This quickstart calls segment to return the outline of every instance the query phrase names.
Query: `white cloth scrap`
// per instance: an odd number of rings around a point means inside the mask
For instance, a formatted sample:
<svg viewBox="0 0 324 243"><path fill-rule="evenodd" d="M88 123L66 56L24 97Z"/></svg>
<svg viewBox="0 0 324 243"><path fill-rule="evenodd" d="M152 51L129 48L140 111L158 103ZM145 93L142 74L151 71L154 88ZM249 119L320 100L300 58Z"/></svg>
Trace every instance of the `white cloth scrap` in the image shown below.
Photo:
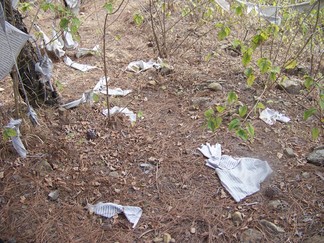
<svg viewBox="0 0 324 243"><path fill-rule="evenodd" d="M136 122L136 114L133 114L135 113L131 111L127 108L120 107L116 106L112 107L114 108L109 109L110 115L117 114L115 113L120 113L124 114L129 117L129 118L131 122L132 123ZM108 109L104 109L102 113L104 114L102 115L108 116Z"/></svg>
<svg viewBox="0 0 324 243"><path fill-rule="evenodd" d="M77 48L78 44L77 42L73 40L73 37L70 31L70 29L66 30L68 31L63 31L64 39L65 47L68 49L73 49Z"/></svg>
<svg viewBox="0 0 324 243"><path fill-rule="evenodd" d="M89 55L96 55L100 52L100 48L99 45L96 45L95 47L91 49L87 48L78 48L76 55L77 59L78 58Z"/></svg>
<svg viewBox="0 0 324 243"><path fill-rule="evenodd" d="M27 156L27 151L24 146L20 138L20 132L19 127L21 124L22 120L20 119L15 119L17 120L11 119L7 126L4 127L7 128L14 129L16 132L16 136L11 137L12 142L13 146L17 152L22 158L26 158Z"/></svg>
<svg viewBox="0 0 324 243"><path fill-rule="evenodd" d="M90 213L94 213L105 217L110 218L118 214L123 213L125 215L129 222L133 224L133 228L135 228L142 214L142 210L140 207L132 206L123 206L118 204L112 203L106 203L100 202L94 205L88 204L87 207Z"/></svg>
<svg viewBox="0 0 324 243"><path fill-rule="evenodd" d="M11 70L14 65L14 58L17 58L21 50L29 38L30 36L16 28L7 22L4 22L4 24L0 29L0 52L1 56L0 61L0 80L10 73ZM5 32L4 30L2 27L5 27Z"/></svg>
<svg viewBox="0 0 324 243"><path fill-rule="evenodd" d="M94 92L96 93L101 92L99 93L107 94L106 85L105 77L102 77L98 82L93 89ZM116 88L114 89L108 88L108 95L115 96L125 96L130 93L133 91L131 90L123 90L120 88ZM109 79L111 78L107 77L107 81L109 81Z"/></svg>
<svg viewBox="0 0 324 243"><path fill-rule="evenodd" d="M128 64L127 68L126 69L127 71L136 72L134 73L139 73L152 68L159 69L161 68L161 64L153 61L151 60L147 62L146 62L142 60L138 61L134 61Z"/></svg>
<svg viewBox="0 0 324 243"><path fill-rule="evenodd" d="M221 145L219 144L211 145L207 142L206 145L202 145L198 149L204 156L208 158L206 161L206 165L216 170L216 172L222 184L237 203L246 197L260 190L260 183L264 181L268 175L272 174L272 170L269 166L267 162L258 159L250 158L234 158L230 156L221 154Z"/></svg>
<svg viewBox="0 0 324 243"><path fill-rule="evenodd" d="M60 106L66 109L69 109L74 108L80 105L81 104L89 102L92 102L93 98L93 94L92 90L88 90L90 91L87 91L83 93L81 98L67 103Z"/></svg>
<svg viewBox="0 0 324 243"><path fill-rule="evenodd" d="M290 118L280 113L279 112L269 108L265 108L260 114L259 118L265 122L266 123L270 125L276 124L275 123L276 121L280 121L286 123L290 121Z"/></svg>
<svg viewBox="0 0 324 243"><path fill-rule="evenodd" d="M68 56L64 56L64 62L66 65L78 70L82 71L83 72L89 71L89 70L97 68L96 66L92 66L83 64L80 64L71 60Z"/></svg>

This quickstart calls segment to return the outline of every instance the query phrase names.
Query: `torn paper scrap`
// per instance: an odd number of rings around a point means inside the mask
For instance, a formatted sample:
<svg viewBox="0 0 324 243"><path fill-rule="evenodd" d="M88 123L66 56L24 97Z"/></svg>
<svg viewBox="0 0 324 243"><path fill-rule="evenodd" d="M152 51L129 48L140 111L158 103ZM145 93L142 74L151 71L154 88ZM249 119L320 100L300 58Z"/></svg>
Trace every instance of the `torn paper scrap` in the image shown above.
<svg viewBox="0 0 324 243"><path fill-rule="evenodd" d="M125 215L129 222L133 224L133 228L135 228L142 214L142 210L140 207L132 206L123 206L118 204L110 203L104 203L100 202L94 205L88 204L87 207L90 213L94 213L105 217L110 218L118 214L123 213Z"/></svg>
<svg viewBox="0 0 324 243"><path fill-rule="evenodd" d="M95 86L93 90L95 93L99 92L105 94L107 94L106 86L106 82L105 77L102 77ZM108 88L108 95L115 96L125 96L130 93L133 91L131 90L122 90L121 88L117 88L113 89ZM108 82L110 78L108 76L107 80Z"/></svg>
<svg viewBox="0 0 324 243"><path fill-rule="evenodd" d="M136 114L133 114L135 113L131 111L127 108L123 108L116 106L112 107L114 108L109 109L109 111L110 115L117 114L115 113L120 113L124 114L129 117L130 120L132 124L135 122L136 122ZM108 109L104 109L102 113L104 114L102 115L108 116Z"/></svg>
<svg viewBox="0 0 324 243"><path fill-rule="evenodd" d="M66 109L69 109L74 108L80 105L80 104L87 103L87 102L91 103L93 99L93 94L92 90L89 90L83 93L81 98L67 103L60 106Z"/></svg>
<svg viewBox="0 0 324 243"><path fill-rule="evenodd" d="M83 72L89 71L89 70L97 68L95 67L97 66L93 66L82 64L77 63L73 61L67 56L64 57L64 62L66 65L78 70L82 71Z"/></svg>
<svg viewBox="0 0 324 243"><path fill-rule="evenodd" d="M17 58L21 50L27 41L30 37L29 35L21 31L13 26L7 22L4 22L4 24L5 28L1 28L0 29L0 51L1 55L0 62L0 80L10 73L15 61L14 58ZM4 29L7 31L5 33Z"/></svg>
<svg viewBox="0 0 324 243"><path fill-rule="evenodd" d="M5 125L5 128L14 129L16 133L16 136L11 137L13 146L17 152L22 158L26 158L27 156L27 151L24 146L20 138L20 132L19 127L22 121L21 119L13 120L15 119L10 119L10 121L6 127Z"/></svg>
<svg viewBox="0 0 324 243"><path fill-rule="evenodd" d="M89 55L95 55L99 54L100 49L99 46L100 45L96 45L95 47L91 49L87 48L80 48L77 50L76 57L78 58Z"/></svg>
<svg viewBox="0 0 324 243"><path fill-rule="evenodd" d="M204 156L208 158L206 161L206 165L216 170L216 172L222 184L237 203L246 197L260 190L260 183L264 181L272 172L272 170L269 166L267 162L258 159L250 158L234 158L230 156L226 155L221 155L221 144L211 145L207 142L206 145L202 145L198 149Z"/></svg>
<svg viewBox="0 0 324 243"><path fill-rule="evenodd" d="M216 0L216 3L224 10L228 12L230 11L230 4L225 0Z"/></svg>
<svg viewBox="0 0 324 243"><path fill-rule="evenodd" d="M65 4L71 11L73 13L76 15L78 15L80 10L80 1L82 0L64 0Z"/></svg>
<svg viewBox="0 0 324 243"><path fill-rule="evenodd" d="M161 68L161 64L153 61L151 60L147 62L141 60L139 61L134 61L128 64L127 68L126 69L127 71L136 72L134 73L139 73L141 72L152 68L159 69Z"/></svg>
<svg viewBox="0 0 324 243"><path fill-rule="evenodd" d="M73 40L73 37L70 31L70 29L66 30L68 31L63 31L64 41L65 47L68 49L73 49L77 48L78 44L77 42Z"/></svg>
<svg viewBox="0 0 324 243"><path fill-rule="evenodd" d="M266 123L270 125L276 124L275 123L276 121L280 121L286 123L290 121L290 118L282 114L277 111L267 108L260 113L260 114L259 118L265 122Z"/></svg>

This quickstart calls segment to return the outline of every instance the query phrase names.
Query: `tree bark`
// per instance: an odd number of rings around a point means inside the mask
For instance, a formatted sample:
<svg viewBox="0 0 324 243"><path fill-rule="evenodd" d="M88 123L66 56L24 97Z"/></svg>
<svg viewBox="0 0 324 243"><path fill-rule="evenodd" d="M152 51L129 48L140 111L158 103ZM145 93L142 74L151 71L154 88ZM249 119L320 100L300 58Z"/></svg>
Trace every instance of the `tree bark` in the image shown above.
<svg viewBox="0 0 324 243"><path fill-rule="evenodd" d="M25 93L23 91L21 83L19 85L19 92L21 96L24 100L28 98L30 104L34 107L38 107L44 104L51 105L57 105L59 102L59 96L53 85L53 91L48 83L43 83L41 78L41 74L35 71L35 65L39 60L35 48L29 40L27 42L21 51L17 59L17 63L20 76L21 76L23 85L26 91L27 97L25 97ZM22 17L18 10L13 9L11 4L11 0L0 0L5 12L6 17L6 21L8 22L20 30L28 34L26 26L23 22Z"/></svg>

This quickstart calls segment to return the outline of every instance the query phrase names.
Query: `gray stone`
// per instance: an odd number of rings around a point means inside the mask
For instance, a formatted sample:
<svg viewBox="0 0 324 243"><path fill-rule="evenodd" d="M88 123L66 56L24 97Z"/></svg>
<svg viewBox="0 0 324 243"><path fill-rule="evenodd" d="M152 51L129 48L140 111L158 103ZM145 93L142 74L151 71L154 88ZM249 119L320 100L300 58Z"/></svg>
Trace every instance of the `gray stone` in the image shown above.
<svg viewBox="0 0 324 243"><path fill-rule="evenodd" d="M257 243L262 242L263 238L263 234L259 231L254 229L247 229L241 234L240 241L242 243Z"/></svg>
<svg viewBox="0 0 324 243"><path fill-rule="evenodd" d="M211 82L208 86L208 90L209 89L213 91L222 91L223 88L222 85L216 82L212 83Z"/></svg>
<svg viewBox="0 0 324 243"><path fill-rule="evenodd" d="M110 178L111 177L118 178L119 176L118 172L114 171L113 171L109 173Z"/></svg>
<svg viewBox="0 0 324 243"><path fill-rule="evenodd" d="M51 191L48 195L48 197L51 199L49 200L56 201L58 199L59 195L59 190L53 190L55 191Z"/></svg>
<svg viewBox="0 0 324 243"><path fill-rule="evenodd" d="M303 82L301 80L295 79L287 79L283 81L279 87L279 88L284 89L289 93L292 94L299 94L303 86Z"/></svg>
<svg viewBox="0 0 324 243"><path fill-rule="evenodd" d="M210 99L212 98L204 97L194 97L196 98L192 98L191 102L193 106L201 106L205 105L212 100Z"/></svg>
<svg viewBox="0 0 324 243"><path fill-rule="evenodd" d="M308 172L302 172L302 176L305 180L306 179L310 178L310 173Z"/></svg>
<svg viewBox="0 0 324 243"><path fill-rule="evenodd" d="M284 233L285 231L284 229L269 221L264 219L260 220L261 225L263 225L269 232L277 234L280 233Z"/></svg>
<svg viewBox="0 0 324 243"><path fill-rule="evenodd" d="M307 157L307 161L312 164L319 166L324 166L324 147L322 146L323 147L315 148Z"/></svg>
<svg viewBox="0 0 324 243"><path fill-rule="evenodd" d="M233 222L235 226L239 226L243 221L243 217L242 215L239 211L235 211L237 212L234 212L231 216Z"/></svg>
<svg viewBox="0 0 324 243"><path fill-rule="evenodd" d="M278 210L282 210L282 211L288 208L288 203L286 201L280 200L271 200L270 202L269 200L268 206L273 209Z"/></svg>
<svg viewBox="0 0 324 243"><path fill-rule="evenodd" d="M284 154L288 156L289 157L294 158L292 157L296 157L296 155L293 150L294 149L287 147L289 148L285 148L284 150Z"/></svg>

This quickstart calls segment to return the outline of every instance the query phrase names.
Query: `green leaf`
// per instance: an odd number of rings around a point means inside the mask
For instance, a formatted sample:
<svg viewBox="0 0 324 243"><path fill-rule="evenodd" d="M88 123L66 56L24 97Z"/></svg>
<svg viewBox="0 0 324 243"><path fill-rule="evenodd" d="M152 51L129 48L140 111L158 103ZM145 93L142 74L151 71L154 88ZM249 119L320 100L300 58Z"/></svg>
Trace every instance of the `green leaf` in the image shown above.
<svg viewBox="0 0 324 243"><path fill-rule="evenodd" d="M304 84L305 88L309 90L312 86L313 86L314 82L313 78L309 76L306 76L305 79Z"/></svg>
<svg viewBox="0 0 324 243"><path fill-rule="evenodd" d="M217 106L216 107L217 112L221 113L225 111L224 110L227 108L224 106L219 106L221 105Z"/></svg>
<svg viewBox="0 0 324 243"><path fill-rule="evenodd" d="M237 94L233 91L232 91L228 93L227 100L228 103L231 104L236 101L238 100L238 98Z"/></svg>
<svg viewBox="0 0 324 243"><path fill-rule="evenodd" d="M214 132L217 128L219 128L222 122L222 118L220 117L215 117L217 118L212 118L207 121L207 128L212 131Z"/></svg>
<svg viewBox="0 0 324 243"><path fill-rule="evenodd" d="M214 110L213 109L209 109L205 111L204 114L205 117L208 118L212 117L214 114Z"/></svg>
<svg viewBox="0 0 324 243"><path fill-rule="evenodd" d="M3 139L6 140L7 140L18 135L15 129L11 128L4 128L3 133Z"/></svg>
<svg viewBox="0 0 324 243"><path fill-rule="evenodd" d="M61 29L67 30L68 29L69 21L67 18L63 17L64 18L61 18L59 25Z"/></svg>
<svg viewBox="0 0 324 243"><path fill-rule="evenodd" d="M244 140L244 141L248 140L248 135L246 131L242 129L240 129L236 131L237 136Z"/></svg>
<svg viewBox="0 0 324 243"><path fill-rule="evenodd" d="M63 91L64 86L63 85L59 80L56 80L55 83L56 88L57 86L58 91Z"/></svg>
<svg viewBox="0 0 324 243"><path fill-rule="evenodd" d="M290 60L292 61L287 62L285 66L283 67L286 69L294 69L297 65L297 61L295 60Z"/></svg>
<svg viewBox="0 0 324 243"><path fill-rule="evenodd" d="M133 17L133 19L137 27L139 27L143 24L144 18L144 16L138 13L136 13Z"/></svg>
<svg viewBox="0 0 324 243"><path fill-rule="evenodd" d="M113 11L113 4L108 2L107 1L104 5L104 7L109 14L111 14Z"/></svg>
<svg viewBox="0 0 324 243"><path fill-rule="evenodd" d="M317 109L313 107L314 108L311 108L305 111L303 115L303 119L306 120L317 112Z"/></svg>
<svg viewBox="0 0 324 243"><path fill-rule="evenodd" d="M312 128L311 132L312 138L313 140L317 140L319 136L320 132L320 131L317 127L313 127L315 128Z"/></svg>
<svg viewBox="0 0 324 243"><path fill-rule="evenodd" d="M260 72L263 74L267 72L271 69L272 64L270 60L267 58L260 58L259 60L258 58L257 64L260 69Z"/></svg>
<svg viewBox="0 0 324 243"><path fill-rule="evenodd" d="M230 131L234 129L237 129L239 127L240 123L239 119L236 118L234 119L229 123L228 128Z"/></svg>
<svg viewBox="0 0 324 243"><path fill-rule="evenodd" d="M324 108L324 94L321 94L320 97L320 102L319 100L320 107L323 112Z"/></svg>
<svg viewBox="0 0 324 243"><path fill-rule="evenodd" d="M74 17L71 19L71 24L70 28L71 32L73 35L77 34L79 27L81 23L79 19L80 18Z"/></svg>
<svg viewBox="0 0 324 243"><path fill-rule="evenodd" d="M218 33L218 40L224 40L230 33L230 28L226 26L223 26Z"/></svg>
<svg viewBox="0 0 324 243"><path fill-rule="evenodd" d="M253 50L250 48L249 48L243 53L242 62L243 66L246 67L250 62L252 58L252 56Z"/></svg>
<svg viewBox="0 0 324 243"><path fill-rule="evenodd" d="M252 86L255 80L255 77L253 73L253 69L251 68L246 68L244 72L247 77L247 84L248 86Z"/></svg>
<svg viewBox="0 0 324 243"><path fill-rule="evenodd" d="M248 133L251 139L252 141L255 135L255 131L254 126L250 123L248 123L246 127Z"/></svg>
<svg viewBox="0 0 324 243"><path fill-rule="evenodd" d="M237 47L242 45L242 42L240 40L236 39L232 42L232 46L235 48L237 48Z"/></svg>
<svg viewBox="0 0 324 243"><path fill-rule="evenodd" d="M254 36L253 36L251 44L252 49L254 50L264 42L268 39L268 35L264 32L261 32L261 33Z"/></svg>
<svg viewBox="0 0 324 243"><path fill-rule="evenodd" d="M277 74L280 73L280 68L281 67L275 66L271 68L270 75L270 80L275 81L277 77Z"/></svg>
<svg viewBox="0 0 324 243"><path fill-rule="evenodd" d="M263 103L262 102L258 102L256 108L259 109L265 109L265 107Z"/></svg>
<svg viewBox="0 0 324 243"><path fill-rule="evenodd" d="M243 118L247 113L248 109L249 108L245 105L241 106L239 108L239 116Z"/></svg>
<svg viewBox="0 0 324 243"><path fill-rule="evenodd" d="M144 117L143 113L144 112L140 111L137 113L137 117L140 119L143 119Z"/></svg>
<svg viewBox="0 0 324 243"><path fill-rule="evenodd" d="M99 95L97 93L93 93L92 98L95 103L98 103L100 99Z"/></svg>

